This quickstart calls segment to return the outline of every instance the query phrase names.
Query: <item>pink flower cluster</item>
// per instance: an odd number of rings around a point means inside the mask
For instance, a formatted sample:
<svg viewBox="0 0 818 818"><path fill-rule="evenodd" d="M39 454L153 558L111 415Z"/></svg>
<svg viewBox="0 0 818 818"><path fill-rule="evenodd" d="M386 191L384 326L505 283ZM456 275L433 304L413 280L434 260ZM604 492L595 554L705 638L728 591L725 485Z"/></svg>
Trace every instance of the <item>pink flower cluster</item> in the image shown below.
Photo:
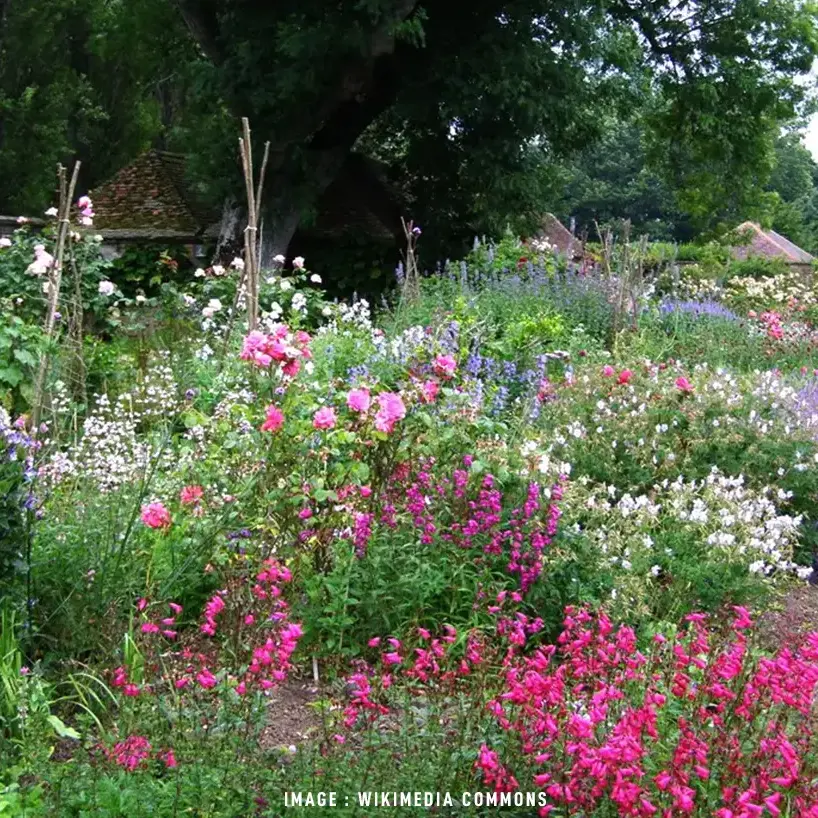
<svg viewBox="0 0 818 818"><path fill-rule="evenodd" d="M488 704L507 740L502 746L519 749L527 760L520 768L551 800L540 816L559 808L564 815L590 815L610 804L619 816L643 818L702 815L736 818L783 814L783 804L790 805L790 814L818 818L818 790L812 710L818 683L818 633L809 634L800 645L783 647L775 657L753 660L744 631L752 624L746 610L737 607L730 640L724 640L706 628L703 614L687 616L687 631L674 643L658 635L649 656L640 651L632 628L615 628L605 615L568 608L558 651L554 645L506 661L504 690ZM501 766L502 753L482 753L477 762L487 785L510 781L510 773Z"/></svg>
<svg viewBox="0 0 818 818"><path fill-rule="evenodd" d="M237 681L235 689L242 696L253 684L262 690L268 690L285 680L291 666L291 657L303 632L300 624L290 622L288 616L288 606L282 597L281 585L292 580L291 572L273 559L267 559L256 576L250 592L254 605L250 610L228 612L232 621L240 621L242 629L251 627L257 624L262 626L244 636L250 638L251 657L246 671ZM203 614L204 621L199 630L209 636L215 636L219 628L219 621L227 610L229 600L234 599L238 605L242 597L225 591L213 595L206 605ZM186 688L193 677L201 688L208 690L218 686L219 680L208 666L203 666L195 674L193 669L175 682L177 689ZM266 621L276 623L273 629L263 626ZM261 636L264 641L253 645L253 639Z"/></svg>
<svg viewBox="0 0 818 818"><path fill-rule="evenodd" d="M769 311L761 314L758 319L764 326L768 337L773 340L781 340L784 334L781 315L774 311Z"/></svg>
<svg viewBox="0 0 818 818"><path fill-rule="evenodd" d="M292 333L286 325L278 325L270 335L257 330L250 332L244 339L240 359L249 361L259 368L269 369L275 361L281 366L282 373L289 377L295 377L300 370L302 359L311 359L311 352L309 348L310 338L309 334L303 331Z"/></svg>
<svg viewBox="0 0 818 818"><path fill-rule="evenodd" d="M117 743L111 748L106 751L108 758L131 773L142 765L150 758L152 746L145 736L133 735ZM173 749L168 749L157 752L156 757L167 769L177 768L177 762Z"/></svg>
<svg viewBox="0 0 818 818"><path fill-rule="evenodd" d="M405 491L404 506L420 536L422 544L432 544L436 535L442 540L463 549L480 548L484 554L507 558L506 571L519 576L522 592L529 590L542 573L542 556L556 534L560 511L557 503L562 499L563 489L560 482L551 488L549 502L544 506L545 492L537 483L530 483L526 502L505 515L503 507L504 495L496 486L493 475L484 475L469 495L469 472L464 469L455 469L452 478L438 478L431 469L432 463L422 465L414 480ZM452 517L442 529L439 520ZM473 459L468 455L465 459L469 465Z"/></svg>
<svg viewBox="0 0 818 818"><path fill-rule="evenodd" d="M378 431L389 433L393 431L398 421L404 419L406 415L406 407L400 394L388 392L384 392L374 397L378 407L374 416L374 426ZM346 404L351 411L362 417L366 417L372 408L373 400L368 388L354 388L347 393ZM333 428L337 422L337 416L334 409L326 407L317 411L314 417L313 426L317 429L324 429Z"/></svg>

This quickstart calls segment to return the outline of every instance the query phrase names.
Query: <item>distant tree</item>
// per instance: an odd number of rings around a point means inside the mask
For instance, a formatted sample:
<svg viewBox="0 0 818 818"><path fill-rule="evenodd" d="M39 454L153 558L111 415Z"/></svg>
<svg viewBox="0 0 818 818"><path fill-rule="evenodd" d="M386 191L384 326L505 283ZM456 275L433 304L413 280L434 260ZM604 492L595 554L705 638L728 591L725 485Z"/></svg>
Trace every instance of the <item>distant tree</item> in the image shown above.
<svg viewBox="0 0 818 818"><path fill-rule="evenodd" d="M140 151L156 142L171 123L170 109L178 103L179 75L197 56L176 11L164 0L0 0L0 211L31 214L54 202L55 164L80 157L84 164L80 183L83 190L106 177Z"/></svg>

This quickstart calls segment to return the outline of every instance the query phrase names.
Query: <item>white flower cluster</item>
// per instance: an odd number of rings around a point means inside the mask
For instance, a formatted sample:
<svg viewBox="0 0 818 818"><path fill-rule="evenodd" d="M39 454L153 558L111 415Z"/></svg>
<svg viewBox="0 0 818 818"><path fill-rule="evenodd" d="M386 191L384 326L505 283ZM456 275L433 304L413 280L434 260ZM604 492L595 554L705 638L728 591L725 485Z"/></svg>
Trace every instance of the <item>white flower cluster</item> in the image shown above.
<svg viewBox="0 0 818 818"><path fill-rule="evenodd" d="M682 476L673 481L666 480L654 486L650 496L622 494L613 486L593 487L584 502L586 513L591 514L586 533L599 546L601 554L614 564L639 563L646 566L655 562L651 550L660 531L673 531L675 536L692 536L702 549L702 562L723 561L745 565L748 571L768 575L775 571L793 572L805 578L811 571L792 562L801 518L779 513L776 503L790 500L791 494L769 487L758 490L748 488L742 475L735 477L726 476L714 467L707 479L686 481Z"/></svg>

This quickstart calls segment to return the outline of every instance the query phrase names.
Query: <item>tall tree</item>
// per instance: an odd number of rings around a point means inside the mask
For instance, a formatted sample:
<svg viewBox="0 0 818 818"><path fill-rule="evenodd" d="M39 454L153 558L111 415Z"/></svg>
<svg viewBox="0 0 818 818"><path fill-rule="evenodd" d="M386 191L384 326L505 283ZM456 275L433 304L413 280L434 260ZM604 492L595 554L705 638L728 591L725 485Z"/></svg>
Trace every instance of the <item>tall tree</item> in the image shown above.
<svg viewBox="0 0 818 818"><path fill-rule="evenodd" d="M173 107L180 74L198 55L176 11L166 0L0 0L0 212L31 212L53 203L56 162L83 159L82 190L91 187L162 136L172 123L168 111Z"/></svg>
<svg viewBox="0 0 818 818"><path fill-rule="evenodd" d="M337 175L351 149L368 129L379 127L401 144L399 154L419 199L444 212L434 200L441 195L454 213L458 185L464 187L473 215L481 211L481 197L513 194L504 181L526 165L533 149L552 156L592 137L603 101L624 98L635 79L657 103L648 117L655 152L688 196L688 208L702 214L719 195L737 200L758 182L747 169L766 169L776 122L791 117L804 92L792 79L808 70L816 51L816 25L812 9L798 0L674 0L556 0L355 0L343 4L309 0L173 0L204 55L213 66L220 95L233 115L248 115L259 138L273 142L265 220L271 253L285 249L303 211Z"/></svg>

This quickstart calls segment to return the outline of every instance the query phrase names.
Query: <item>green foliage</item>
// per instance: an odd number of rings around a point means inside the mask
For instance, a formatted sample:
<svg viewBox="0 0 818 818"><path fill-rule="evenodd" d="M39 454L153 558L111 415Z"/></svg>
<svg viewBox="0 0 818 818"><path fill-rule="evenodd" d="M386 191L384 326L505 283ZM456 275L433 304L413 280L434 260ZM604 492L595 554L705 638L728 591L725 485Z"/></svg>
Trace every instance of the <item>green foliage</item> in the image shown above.
<svg viewBox="0 0 818 818"><path fill-rule="evenodd" d="M22 318L15 314L13 306L7 301L0 300L0 369L0 397L9 410L16 411L29 404L32 396L33 379L40 357L46 350L44 334L40 328L24 322Z"/></svg>

